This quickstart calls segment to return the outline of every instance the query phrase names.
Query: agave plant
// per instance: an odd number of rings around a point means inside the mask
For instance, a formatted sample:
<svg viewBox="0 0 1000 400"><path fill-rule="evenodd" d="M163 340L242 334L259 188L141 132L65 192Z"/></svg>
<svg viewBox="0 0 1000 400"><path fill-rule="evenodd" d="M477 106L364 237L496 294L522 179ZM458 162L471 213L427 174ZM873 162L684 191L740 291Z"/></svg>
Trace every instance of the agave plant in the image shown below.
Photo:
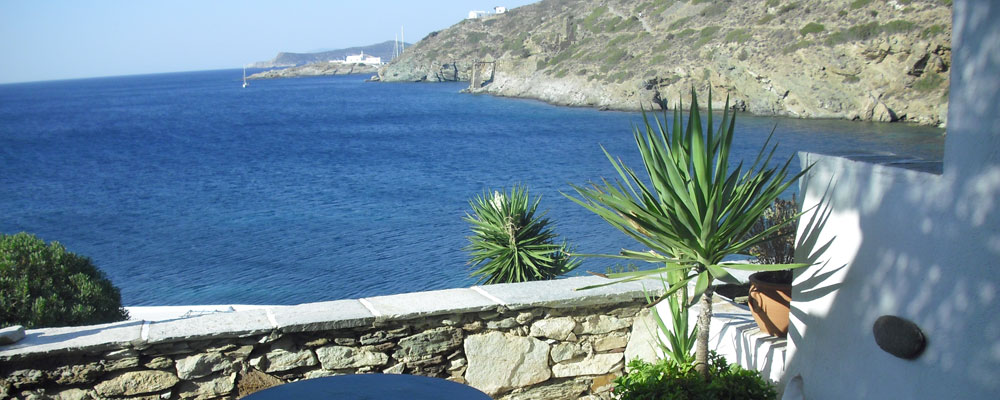
<svg viewBox="0 0 1000 400"><path fill-rule="evenodd" d="M683 276L662 295L661 299L695 282L692 300L700 303L695 358L695 368L708 379L708 335L712 312L713 280L730 278L727 269L759 271L797 268L806 264L763 265L723 263L725 256L745 253L750 247L762 242L777 232L784 224L772 226L754 235L747 234L771 203L809 168L789 178L790 157L781 167L771 167L775 146L768 151L769 136L752 165L745 169L742 161L733 170L729 164L736 117L729 114L728 98L720 126L716 130L713 126L710 91L707 124L703 125L698 108L697 95L692 88L690 109L686 127L681 117L681 103L675 109L670 130L666 115L652 123L644 113L645 131L635 126L634 135L649 180L641 179L636 172L603 150L621 177L613 183L603 180L588 187L572 186L580 197L566 196L595 213L648 249L644 251L623 250L619 255L604 255L608 257L639 260L665 265L658 269L610 275L622 279L612 283L636 280L680 270Z"/></svg>
<svg viewBox="0 0 1000 400"><path fill-rule="evenodd" d="M552 243L557 236L549 227L549 219L535 215L541 198L537 197L531 202L527 188L515 186L507 193L496 191L478 196L470 202L474 215L467 214L464 219L470 223L474 235L467 238L470 243L464 250L471 252L470 264L477 268L471 275L479 278L479 283L504 283L551 279L576 267L580 262L568 255L565 244Z"/></svg>

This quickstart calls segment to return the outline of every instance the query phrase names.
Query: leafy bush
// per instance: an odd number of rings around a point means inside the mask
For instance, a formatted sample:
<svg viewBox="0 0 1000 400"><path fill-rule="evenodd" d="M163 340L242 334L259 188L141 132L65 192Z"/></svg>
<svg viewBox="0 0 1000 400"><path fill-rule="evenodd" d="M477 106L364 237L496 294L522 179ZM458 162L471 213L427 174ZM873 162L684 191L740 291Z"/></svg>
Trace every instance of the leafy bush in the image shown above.
<svg viewBox="0 0 1000 400"><path fill-rule="evenodd" d="M919 92L928 92L938 88L945 80L939 75L934 73L930 73L922 78L914 82L913 88Z"/></svg>
<svg viewBox="0 0 1000 400"><path fill-rule="evenodd" d="M813 22L810 22L801 28L799 32L803 36L813 33L817 33L821 32L825 30L825 26L821 24Z"/></svg>
<svg viewBox="0 0 1000 400"><path fill-rule="evenodd" d="M713 39L715 35L721 28L720 26L709 26L702 29L699 34L699 38L692 45L692 49L697 49Z"/></svg>
<svg viewBox="0 0 1000 400"><path fill-rule="evenodd" d="M797 202L794 197L790 200L777 199L769 206L752 226L748 233L748 237L757 235L773 227L779 226L775 235L767 240L749 248L748 253L756 258L759 264L788 264L794 262L794 237L796 225L787 221L796 217L798 210Z"/></svg>
<svg viewBox="0 0 1000 400"><path fill-rule="evenodd" d="M739 28L730 31L726 35L724 40L728 43L729 42L744 43L749 40L751 36L746 28Z"/></svg>
<svg viewBox="0 0 1000 400"><path fill-rule="evenodd" d="M850 4L850 8L853 10L862 8L868 5L873 0L855 0Z"/></svg>
<svg viewBox="0 0 1000 400"><path fill-rule="evenodd" d="M777 398L775 390L757 371L746 370L737 365L728 365L725 359L713 352L710 357L711 379L707 381L695 371L691 363L679 363L669 359L664 359L652 364L638 359L629 362L629 373L616 379L613 393L623 400L681 399L688 400L714 400L718 399L737 400L764 400Z"/></svg>
<svg viewBox="0 0 1000 400"><path fill-rule="evenodd" d="M514 186L508 194L496 191L492 195L485 193L470 202L474 215L467 214L464 218L470 224L474 235L467 238L470 243L464 250L471 252L470 264L477 268L471 275L488 284L517 282L550 279L569 271L577 266L579 262L569 256L566 244L555 244L551 241L558 237L549 227L549 220L535 215L541 197L529 202L529 194L526 188Z"/></svg>
<svg viewBox="0 0 1000 400"><path fill-rule="evenodd" d="M14 235L0 235L0 326L22 325L28 328L86 325L128 320L128 312L122 307L120 292L89 259L67 251L62 245L54 241L48 244L33 235L22 232Z"/></svg>
<svg viewBox="0 0 1000 400"><path fill-rule="evenodd" d="M584 28L595 33L599 31L597 21L607 10L607 6L601 6L594 9L588 16L584 18L583 23Z"/></svg>
<svg viewBox="0 0 1000 400"><path fill-rule="evenodd" d="M687 25L687 24L692 18L693 17L690 16L686 17L680 18L674 21L669 25L668 30L675 30Z"/></svg>
<svg viewBox="0 0 1000 400"><path fill-rule="evenodd" d="M947 27L944 25L939 24L935 24L923 30L920 35L920 39L927 39L933 36L939 35L944 32Z"/></svg>
<svg viewBox="0 0 1000 400"><path fill-rule="evenodd" d="M882 26L882 31L888 33L900 33L907 32L914 29L916 25L912 22L904 20L893 20Z"/></svg>
<svg viewBox="0 0 1000 400"><path fill-rule="evenodd" d="M813 42L809 40L801 40L796 43L786 47L782 50L783 54L790 54L800 49L809 47L813 45Z"/></svg>

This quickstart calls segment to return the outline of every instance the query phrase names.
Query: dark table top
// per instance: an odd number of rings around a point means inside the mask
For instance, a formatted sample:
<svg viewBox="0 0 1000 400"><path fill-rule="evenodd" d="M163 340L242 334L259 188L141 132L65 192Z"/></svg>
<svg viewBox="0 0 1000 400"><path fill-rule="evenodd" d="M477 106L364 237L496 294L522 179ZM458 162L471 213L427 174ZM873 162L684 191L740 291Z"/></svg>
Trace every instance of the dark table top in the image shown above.
<svg viewBox="0 0 1000 400"><path fill-rule="evenodd" d="M341 375L304 380L281 385L250 394L242 399L251 400L330 399L374 400L389 399L435 399L490 400L489 396L472 387L443 379L413 375L391 374L359 374L357 375Z"/></svg>

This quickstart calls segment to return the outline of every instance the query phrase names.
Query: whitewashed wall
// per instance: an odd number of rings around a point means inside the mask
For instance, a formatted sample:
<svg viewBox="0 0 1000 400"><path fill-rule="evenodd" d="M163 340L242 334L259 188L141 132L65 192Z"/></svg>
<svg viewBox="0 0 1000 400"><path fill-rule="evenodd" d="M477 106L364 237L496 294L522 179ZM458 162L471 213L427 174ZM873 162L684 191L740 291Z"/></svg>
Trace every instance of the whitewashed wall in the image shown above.
<svg viewBox="0 0 1000 400"><path fill-rule="evenodd" d="M796 274L793 290L792 319L784 380L801 379L803 396L809 399L883 399L1000 398L1000 178L1000 24L1000 3L990 0L956 0L954 6L953 60L947 139L942 175L833 157L802 153L803 164L817 163L802 186L804 208L815 207L800 222L797 240L801 243L797 255L820 264ZM929 339L925 353L915 360L904 360L886 353L876 345L872 331L873 322L881 315L895 315L915 322Z"/></svg>

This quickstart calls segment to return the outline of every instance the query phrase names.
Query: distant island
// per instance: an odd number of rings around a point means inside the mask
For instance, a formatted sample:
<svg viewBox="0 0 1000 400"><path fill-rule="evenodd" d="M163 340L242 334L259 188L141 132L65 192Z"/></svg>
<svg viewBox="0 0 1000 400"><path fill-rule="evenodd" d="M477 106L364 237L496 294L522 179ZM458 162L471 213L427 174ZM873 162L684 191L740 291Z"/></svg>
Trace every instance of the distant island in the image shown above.
<svg viewBox="0 0 1000 400"><path fill-rule="evenodd" d="M580 0L546 0L498 13L475 14L447 29L430 34L379 71L380 81L476 81L469 90L496 95L540 99L554 104L628 110L671 106L693 87L701 93L713 88L715 108L721 108L727 94L736 109L762 115L878 121L903 121L942 127L946 121L951 60L951 2L935 0L893 1L851 0L776 0L735 2L724 0L621 0L609 3Z"/></svg>
<svg viewBox="0 0 1000 400"><path fill-rule="evenodd" d="M354 63L350 63L339 61L321 61L301 66L265 71L248 76L247 79L264 79L287 78L318 76L358 74L375 74L378 69L378 65L374 64Z"/></svg>
<svg viewBox="0 0 1000 400"><path fill-rule="evenodd" d="M247 79L266 79L355 74L375 74L380 66L385 62L392 60L400 50L411 45L406 43L401 45L393 41L387 41L381 43L365 46L311 53L293 53L281 52L273 60L257 62L249 67L254 68L277 68L248 76Z"/></svg>

